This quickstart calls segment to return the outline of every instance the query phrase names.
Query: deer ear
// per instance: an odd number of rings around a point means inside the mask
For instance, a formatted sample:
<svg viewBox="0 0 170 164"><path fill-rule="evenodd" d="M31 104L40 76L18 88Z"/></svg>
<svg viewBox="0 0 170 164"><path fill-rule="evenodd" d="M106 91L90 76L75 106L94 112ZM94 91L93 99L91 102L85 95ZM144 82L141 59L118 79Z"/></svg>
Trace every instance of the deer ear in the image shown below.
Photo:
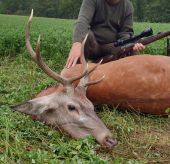
<svg viewBox="0 0 170 164"><path fill-rule="evenodd" d="M28 101L24 103L14 106L11 106L11 107L14 111L18 111L26 114L33 115L38 115L42 113L46 110L48 106L47 102L44 101L43 103L42 99L38 100L40 99L34 99L29 101Z"/></svg>

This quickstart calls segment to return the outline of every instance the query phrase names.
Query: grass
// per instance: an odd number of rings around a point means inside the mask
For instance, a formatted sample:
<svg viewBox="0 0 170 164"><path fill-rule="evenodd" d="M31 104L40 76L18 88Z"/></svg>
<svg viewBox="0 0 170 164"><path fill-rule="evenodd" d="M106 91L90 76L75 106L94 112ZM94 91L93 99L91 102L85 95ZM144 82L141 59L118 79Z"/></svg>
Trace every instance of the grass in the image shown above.
<svg viewBox="0 0 170 164"><path fill-rule="evenodd" d="M119 143L113 150L102 150L91 136L81 140L75 140L39 122L35 122L28 116L15 112L11 111L10 106L31 99L40 91L50 84L55 84L55 82L44 74L31 60L22 45L24 46L23 35L23 30L26 19L26 17L9 16L0 15L1 22L3 22L3 28L0 29L0 36L4 38L0 42L0 46L4 45L4 39L13 46L9 46L6 50L1 51L0 58L0 126L0 163L36 163L40 164L48 163L52 164L59 163L128 163L132 164L145 163L168 163L170 160L170 118L141 115L136 113L122 112L115 108L104 106L97 114L111 131ZM47 61L48 65L59 72L63 68L70 45L71 31L73 25L73 21L40 18L35 18L35 25L33 22L33 38L33 42L37 39L39 29L43 36L42 44L42 54ZM143 27L152 26L155 31L165 31L169 28L168 24L161 24L161 29L159 29L160 24L140 23L136 23L135 26L136 32L142 31L141 26ZM159 52L164 53L164 39L156 43L151 45L147 51L157 53ZM16 49L15 40L10 41L10 37L18 38L19 50ZM47 53L49 49L50 53L48 55ZM16 26L20 28L16 30ZM60 37L57 36L62 33Z"/></svg>

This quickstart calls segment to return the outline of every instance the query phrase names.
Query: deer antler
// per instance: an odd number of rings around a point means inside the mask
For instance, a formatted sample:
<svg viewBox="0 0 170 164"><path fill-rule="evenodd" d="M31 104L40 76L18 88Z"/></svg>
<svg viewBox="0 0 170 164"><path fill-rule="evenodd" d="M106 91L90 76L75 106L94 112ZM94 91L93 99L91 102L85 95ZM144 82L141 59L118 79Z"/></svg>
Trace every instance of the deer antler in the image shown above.
<svg viewBox="0 0 170 164"><path fill-rule="evenodd" d="M56 80L65 86L71 85L74 81L78 80L87 74L88 71L87 66L88 68L87 64L85 65L84 66L84 70L82 74L76 77L75 77L68 79L65 78L53 71L47 66L41 57L40 52L40 36L39 36L36 47L36 51L34 51L31 45L30 40L30 31L33 15L33 10L32 8L31 14L29 18L28 23L26 27L25 33L26 47L28 51L32 58L45 73L52 78Z"/></svg>
<svg viewBox="0 0 170 164"><path fill-rule="evenodd" d="M103 59L101 59L96 65L89 70L88 71L85 76L81 79L78 85L84 87L85 89L86 90L88 86L96 84L100 82L104 79L105 75L101 78L97 80L91 81L89 83L89 80L88 75L92 72L102 63ZM82 63L84 66L85 68L86 62L84 54L84 46L88 36L88 33L85 37L85 38L82 43L81 51L81 55L80 59Z"/></svg>

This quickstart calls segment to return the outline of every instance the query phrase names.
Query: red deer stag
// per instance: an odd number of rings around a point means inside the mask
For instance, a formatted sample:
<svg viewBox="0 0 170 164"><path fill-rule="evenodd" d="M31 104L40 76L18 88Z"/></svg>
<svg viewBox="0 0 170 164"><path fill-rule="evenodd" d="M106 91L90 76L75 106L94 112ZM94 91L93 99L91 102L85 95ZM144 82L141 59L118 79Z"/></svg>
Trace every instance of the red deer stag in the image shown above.
<svg viewBox="0 0 170 164"><path fill-rule="evenodd" d="M102 146L111 148L117 144L117 141L112 139L112 136L110 132L103 123L97 116L94 111L94 107L92 103L87 99L86 94L86 90L87 86L100 82L102 79L94 81L88 81L88 76L96 67L96 66L88 71L86 62L82 54L82 58L84 70L82 74L71 78L65 78L53 71L45 64L40 55L40 37L39 37L36 48L36 51L34 51L30 43L30 31L33 14L33 10L29 19L28 24L26 27L26 46L28 51L32 58L45 73L63 85L63 90L58 93L54 93L47 96L36 98L19 105L14 106L13 109L17 111L25 113L31 115L38 120L46 123L47 124L66 132L74 138L82 138L88 135L93 135L96 139ZM77 87L75 87L71 84L75 81L81 79Z"/></svg>
<svg viewBox="0 0 170 164"><path fill-rule="evenodd" d="M143 113L158 115L166 115L170 114L166 112L166 109L170 107L170 58L166 56L154 55L139 55L127 57L122 59L99 65L90 75L88 79L92 80L103 75L104 73L105 77L101 83L88 87L87 92L87 97L95 104L109 104L114 106L118 106L123 109L127 109ZM68 78L72 76L79 75L83 65L78 65L69 69L64 69L61 73L62 77ZM61 85L57 86L52 86L41 92L38 96L48 95L54 92L59 92L63 89ZM96 64L91 63L89 67L91 67Z"/></svg>
<svg viewBox="0 0 170 164"><path fill-rule="evenodd" d="M170 107L170 58L166 56L152 55L137 55L135 56L127 57L119 60L100 65L89 77L90 81L104 74L105 76L101 83L89 87L87 91L87 97L95 104L109 104L115 106L119 105L123 109L128 109L132 111L157 115L168 115L165 110ZM62 72L62 76L67 77L78 75L82 66L78 65L76 67L69 69L64 69ZM60 85L57 89L53 88L53 92L57 92L61 87ZM45 92L48 94L48 88Z"/></svg>

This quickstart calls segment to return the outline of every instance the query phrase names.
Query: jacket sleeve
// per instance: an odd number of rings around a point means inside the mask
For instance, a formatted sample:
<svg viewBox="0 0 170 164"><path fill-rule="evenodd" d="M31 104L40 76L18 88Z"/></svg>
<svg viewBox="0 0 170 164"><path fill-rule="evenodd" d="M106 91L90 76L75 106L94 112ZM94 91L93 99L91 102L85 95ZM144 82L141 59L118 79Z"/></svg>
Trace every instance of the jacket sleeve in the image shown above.
<svg viewBox="0 0 170 164"><path fill-rule="evenodd" d="M127 39L131 37L131 35L132 37L134 33L133 28L133 14L134 10L131 2L129 1L127 1L127 4L125 6L125 11L123 23L122 23L120 31L118 34L118 39Z"/></svg>
<svg viewBox="0 0 170 164"><path fill-rule="evenodd" d="M73 36L73 43L76 42L82 42L85 36L88 32L90 28L90 24L93 18L93 16L95 12L96 0L83 0L80 10L78 18L76 22L74 31Z"/></svg>

